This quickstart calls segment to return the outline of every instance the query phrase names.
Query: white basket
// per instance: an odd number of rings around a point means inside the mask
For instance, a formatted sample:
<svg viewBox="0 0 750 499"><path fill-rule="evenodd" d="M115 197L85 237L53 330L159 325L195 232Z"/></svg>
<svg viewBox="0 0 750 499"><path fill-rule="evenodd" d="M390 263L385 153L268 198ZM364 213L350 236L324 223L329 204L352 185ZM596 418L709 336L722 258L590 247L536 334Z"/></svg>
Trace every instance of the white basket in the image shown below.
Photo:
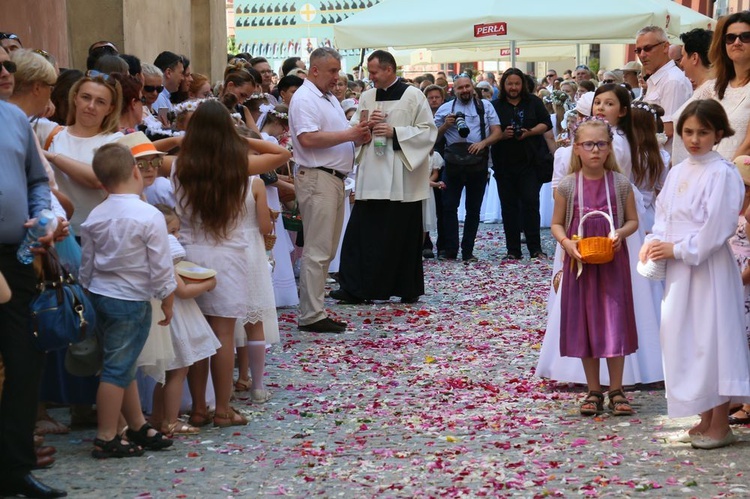
<svg viewBox="0 0 750 499"><path fill-rule="evenodd" d="M645 264L639 260L637 264L637 272L641 275L651 280L658 281L664 280L666 276L666 260L662 260L654 261L649 259Z"/></svg>

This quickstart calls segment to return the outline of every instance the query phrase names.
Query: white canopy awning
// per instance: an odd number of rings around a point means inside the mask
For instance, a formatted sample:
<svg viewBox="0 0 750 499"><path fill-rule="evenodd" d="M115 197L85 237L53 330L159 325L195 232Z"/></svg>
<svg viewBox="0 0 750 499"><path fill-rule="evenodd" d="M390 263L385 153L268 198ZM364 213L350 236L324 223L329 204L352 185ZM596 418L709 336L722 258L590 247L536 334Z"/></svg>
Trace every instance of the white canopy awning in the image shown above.
<svg viewBox="0 0 750 499"><path fill-rule="evenodd" d="M335 45L341 49L390 46L398 48L470 48L495 46L511 42L584 43L632 43L638 30L647 25L660 25L673 37L682 32L678 3L667 0L627 0L620 1L578 0L567 2L556 0L492 0L458 3L453 0L383 0L385 1L334 25Z"/></svg>

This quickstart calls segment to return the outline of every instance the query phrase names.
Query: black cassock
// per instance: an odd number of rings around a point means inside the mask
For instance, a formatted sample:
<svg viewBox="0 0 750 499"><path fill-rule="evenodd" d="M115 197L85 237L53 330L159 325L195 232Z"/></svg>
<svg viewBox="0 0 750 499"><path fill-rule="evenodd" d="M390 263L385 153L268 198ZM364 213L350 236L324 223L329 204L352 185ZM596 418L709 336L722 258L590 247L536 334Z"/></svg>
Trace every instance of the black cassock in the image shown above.
<svg viewBox="0 0 750 499"><path fill-rule="evenodd" d="M410 202L383 200L356 200L346 229L341 252L339 279L340 287L356 297L367 300L386 300L394 296L410 299L414 299L424 294L424 276L422 262L423 230L422 213L422 201ZM395 101L400 99L409 86L399 81L386 90L380 89L376 90L376 101ZM399 150L397 139L394 135L394 149Z"/></svg>

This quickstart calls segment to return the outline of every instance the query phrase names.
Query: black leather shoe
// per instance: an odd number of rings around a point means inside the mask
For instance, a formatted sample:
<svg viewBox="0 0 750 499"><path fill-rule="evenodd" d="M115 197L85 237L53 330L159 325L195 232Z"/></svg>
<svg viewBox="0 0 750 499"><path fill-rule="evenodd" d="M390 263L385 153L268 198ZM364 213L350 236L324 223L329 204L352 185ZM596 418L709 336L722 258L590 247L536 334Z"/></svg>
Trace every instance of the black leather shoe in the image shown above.
<svg viewBox="0 0 750 499"><path fill-rule="evenodd" d="M506 254L502 259L504 261L513 261L520 260L522 259L522 255L511 253Z"/></svg>
<svg viewBox="0 0 750 499"><path fill-rule="evenodd" d="M342 327L346 328L348 325L348 323L344 321L337 321L339 320L332 319L329 317L330 320L334 323Z"/></svg>
<svg viewBox="0 0 750 499"><path fill-rule="evenodd" d="M0 485L0 496L9 497L22 495L28 498L38 498L42 499L63 497L67 497L67 492L62 490L51 488L40 481L30 473L28 473L19 477L4 479L2 485Z"/></svg>
<svg viewBox="0 0 750 499"><path fill-rule="evenodd" d="M539 249L538 251L533 252L530 257L530 258L535 259L548 259L548 255Z"/></svg>
<svg viewBox="0 0 750 499"><path fill-rule="evenodd" d="M418 302L420 297L416 296L418 297L401 297L400 302L404 304L413 304Z"/></svg>
<svg viewBox="0 0 750 499"><path fill-rule="evenodd" d="M346 326L343 326L339 323L335 322L327 317L314 323L306 325L301 325L297 327L301 331L325 333L342 333L346 330Z"/></svg>
<svg viewBox="0 0 750 499"><path fill-rule="evenodd" d="M332 290L329 294L330 297L338 301L342 304L360 304L364 302L364 300L358 297L353 295L344 289L340 288L336 290Z"/></svg>
<svg viewBox="0 0 750 499"><path fill-rule="evenodd" d="M431 259L435 258L435 255L432 249L423 249L422 254L423 258L427 259Z"/></svg>

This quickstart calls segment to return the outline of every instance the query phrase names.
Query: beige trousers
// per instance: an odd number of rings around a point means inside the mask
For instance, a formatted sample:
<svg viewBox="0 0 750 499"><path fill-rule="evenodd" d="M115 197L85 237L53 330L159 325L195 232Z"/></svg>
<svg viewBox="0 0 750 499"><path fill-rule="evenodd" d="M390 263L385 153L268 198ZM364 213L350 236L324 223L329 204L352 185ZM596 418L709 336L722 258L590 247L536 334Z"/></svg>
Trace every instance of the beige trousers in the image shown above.
<svg viewBox="0 0 750 499"><path fill-rule="evenodd" d="M312 324L327 317L324 307L325 286L329 265L336 253L343 225L345 193L343 180L329 173L312 168L301 167L295 177L295 189L303 222L304 234L304 246L301 260L300 281L300 298L298 322L300 326Z"/></svg>

